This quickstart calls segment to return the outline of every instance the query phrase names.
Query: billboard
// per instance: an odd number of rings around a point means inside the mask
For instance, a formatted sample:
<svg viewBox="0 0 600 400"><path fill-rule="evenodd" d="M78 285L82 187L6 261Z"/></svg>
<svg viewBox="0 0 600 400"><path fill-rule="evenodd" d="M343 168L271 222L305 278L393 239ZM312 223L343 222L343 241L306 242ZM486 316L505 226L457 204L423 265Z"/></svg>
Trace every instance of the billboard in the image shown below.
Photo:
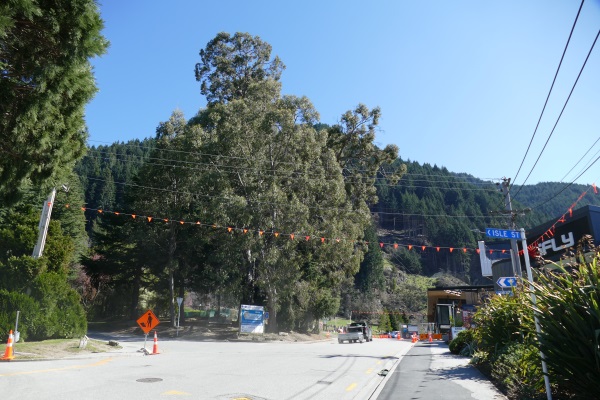
<svg viewBox="0 0 600 400"><path fill-rule="evenodd" d="M240 316L240 333L264 333L264 306L246 305L241 305Z"/></svg>

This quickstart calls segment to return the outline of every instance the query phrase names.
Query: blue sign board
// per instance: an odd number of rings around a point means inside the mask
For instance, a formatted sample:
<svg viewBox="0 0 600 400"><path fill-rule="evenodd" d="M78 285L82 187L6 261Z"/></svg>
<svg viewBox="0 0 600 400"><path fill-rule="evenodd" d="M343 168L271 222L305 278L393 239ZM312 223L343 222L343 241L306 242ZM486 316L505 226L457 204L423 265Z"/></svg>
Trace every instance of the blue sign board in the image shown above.
<svg viewBox="0 0 600 400"><path fill-rule="evenodd" d="M521 231L501 229L495 228L486 228L486 235L489 237L495 238L510 239L522 239L521 232Z"/></svg>
<svg viewBox="0 0 600 400"><path fill-rule="evenodd" d="M513 277L501 277L497 280L497 284L501 287L505 288L506 287L513 287L517 285L517 278Z"/></svg>
<svg viewBox="0 0 600 400"><path fill-rule="evenodd" d="M240 332L245 333L264 333L264 322L263 318L264 314L264 309L262 306L246 305L241 305Z"/></svg>

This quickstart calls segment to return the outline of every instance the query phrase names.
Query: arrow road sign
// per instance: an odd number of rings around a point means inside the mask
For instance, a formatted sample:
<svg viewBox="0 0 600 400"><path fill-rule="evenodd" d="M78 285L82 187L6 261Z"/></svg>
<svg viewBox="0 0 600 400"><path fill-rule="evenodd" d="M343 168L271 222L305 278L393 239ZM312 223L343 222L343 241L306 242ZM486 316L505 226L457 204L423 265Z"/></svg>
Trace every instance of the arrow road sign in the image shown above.
<svg viewBox="0 0 600 400"><path fill-rule="evenodd" d="M486 228L486 235L489 237L495 238L512 239L522 239L520 231L494 228Z"/></svg>
<svg viewBox="0 0 600 400"><path fill-rule="evenodd" d="M517 278L513 277L501 277L497 280L497 284L501 287L505 288L506 287L513 287L517 285Z"/></svg>

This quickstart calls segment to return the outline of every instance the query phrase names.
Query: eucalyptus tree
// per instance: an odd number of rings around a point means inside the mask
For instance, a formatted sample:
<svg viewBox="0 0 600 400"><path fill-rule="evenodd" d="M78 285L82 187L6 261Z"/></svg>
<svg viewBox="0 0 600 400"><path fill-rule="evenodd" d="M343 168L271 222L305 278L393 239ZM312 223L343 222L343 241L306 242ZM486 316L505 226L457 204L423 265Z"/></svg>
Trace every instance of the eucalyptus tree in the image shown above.
<svg viewBox="0 0 600 400"><path fill-rule="evenodd" d="M100 32L103 26L96 3L92 0L77 0L61 2L45 2L37 0L20 0L0 3L0 199L4 204L15 202L21 195L22 186L29 179L36 185L55 175L58 169L71 166L85 152L85 138L84 106L97 91L88 58L101 55L109 45Z"/></svg>
<svg viewBox="0 0 600 400"><path fill-rule="evenodd" d="M267 304L270 314L270 328L278 329L278 312L282 312L288 327L299 318L320 317L338 311L340 283L357 273L364 249L356 245L356 240L361 238L370 218L367 202L376 200L372 186L379 165L395 155L393 146L380 153L373 144L373 134L379 114L362 106L344 115L344 125L336 127L333 131L315 130L319 119L318 113L306 97L282 96L279 80L283 65L277 57L270 59L271 47L257 37L239 33L232 36L222 32L200 53L202 61L196 65L196 78L201 81L201 92L207 96L208 106L189 121L190 125L201 125L204 137L202 145L203 165L208 166L195 191L208 194L204 207L216 225L233 227L231 235L238 249L229 259L240 266L248 288L258 288ZM248 295L247 301L261 301Z"/></svg>

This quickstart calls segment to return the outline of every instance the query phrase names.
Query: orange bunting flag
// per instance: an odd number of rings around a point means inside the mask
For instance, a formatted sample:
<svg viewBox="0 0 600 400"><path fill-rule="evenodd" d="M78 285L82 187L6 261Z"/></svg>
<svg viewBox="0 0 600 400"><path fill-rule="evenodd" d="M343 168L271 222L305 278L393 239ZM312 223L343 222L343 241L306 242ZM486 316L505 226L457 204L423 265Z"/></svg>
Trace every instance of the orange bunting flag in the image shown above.
<svg viewBox="0 0 600 400"><path fill-rule="evenodd" d="M50 202L47 203L48 207L49 207L53 204Z"/></svg>
<svg viewBox="0 0 600 400"><path fill-rule="evenodd" d="M306 241L309 241L310 237L311 236L305 236Z"/></svg>
<svg viewBox="0 0 600 400"><path fill-rule="evenodd" d="M291 234L290 235L290 239L293 240L295 235L293 233Z"/></svg>
<svg viewBox="0 0 600 400"><path fill-rule="evenodd" d="M381 249L382 248L384 247L384 243L382 242L379 243Z"/></svg>
<svg viewBox="0 0 600 400"><path fill-rule="evenodd" d="M228 227L227 230L230 234L232 231L232 227Z"/></svg>
<svg viewBox="0 0 600 400"><path fill-rule="evenodd" d="M454 248L450 247L449 249L451 254L453 252Z"/></svg>
<svg viewBox="0 0 600 400"><path fill-rule="evenodd" d="M478 249L476 249L477 254L480 254L480 250Z"/></svg>
<svg viewBox="0 0 600 400"><path fill-rule="evenodd" d="M274 235L276 237L280 236L279 235L279 232L275 232Z"/></svg>
<svg viewBox="0 0 600 400"><path fill-rule="evenodd" d="M422 250L425 251L426 246L422 246Z"/></svg>
<svg viewBox="0 0 600 400"><path fill-rule="evenodd" d="M572 208L569 208L569 214L571 218L572 216L573 212Z"/></svg>
<svg viewBox="0 0 600 400"><path fill-rule="evenodd" d="M97 211L98 213L102 213L104 211L102 209L98 209Z"/></svg>
<svg viewBox="0 0 600 400"><path fill-rule="evenodd" d="M493 250L489 250L489 254L493 254Z"/></svg>
<svg viewBox="0 0 600 400"><path fill-rule="evenodd" d="M244 228L243 231L243 232L245 235L248 231L248 229Z"/></svg>
<svg viewBox="0 0 600 400"><path fill-rule="evenodd" d="M259 236L262 236L264 232L263 230L259 230Z"/></svg>
<svg viewBox="0 0 600 400"><path fill-rule="evenodd" d="M414 245L408 245L408 249L411 250L413 246Z"/></svg>
<svg viewBox="0 0 600 400"><path fill-rule="evenodd" d="M396 243L395 242L393 246L395 250L396 249L398 248L398 244Z"/></svg>
<svg viewBox="0 0 600 400"><path fill-rule="evenodd" d="M69 204L65 204L65 207L68 208L69 208Z"/></svg>
<svg viewBox="0 0 600 400"><path fill-rule="evenodd" d="M147 218L148 222L151 222L152 221L152 217L148 216Z"/></svg>
<svg viewBox="0 0 600 400"><path fill-rule="evenodd" d="M321 243L324 243L325 242L325 238L323 237L321 237Z"/></svg>
<svg viewBox="0 0 600 400"><path fill-rule="evenodd" d="M181 220L179 221L182 226L184 223L184 222L185 221Z"/></svg>
<svg viewBox="0 0 600 400"><path fill-rule="evenodd" d="M595 194L598 194L598 191L595 183L593 183L592 188L593 186L593 190Z"/></svg>
<svg viewBox="0 0 600 400"><path fill-rule="evenodd" d="M463 252L466 253L467 252L467 248L463 248Z"/></svg>
<svg viewBox="0 0 600 400"><path fill-rule="evenodd" d="M436 249L439 253L440 250L440 247L436 247Z"/></svg>
<svg viewBox="0 0 600 400"><path fill-rule="evenodd" d="M170 221L166 218L162 220L165 222L167 222Z"/></svg>
<svg viewBox="0 0 600 400"><path fill-rule="evenodd" d="M113 214L117 215L120 215L120 212L116 212Z"/></svg>
<svg viewBox="0 0 600 400"><path fill-rule="evenodd" d="M136 217L136 216L137 215L133 214L131 215L134 220Z"/></svg>
<svg viewBox="0 0 600 400"><path fill-rule="evenodd" d="M506 250L504 249L503 248L502 253L505 254Z"/></svg>

